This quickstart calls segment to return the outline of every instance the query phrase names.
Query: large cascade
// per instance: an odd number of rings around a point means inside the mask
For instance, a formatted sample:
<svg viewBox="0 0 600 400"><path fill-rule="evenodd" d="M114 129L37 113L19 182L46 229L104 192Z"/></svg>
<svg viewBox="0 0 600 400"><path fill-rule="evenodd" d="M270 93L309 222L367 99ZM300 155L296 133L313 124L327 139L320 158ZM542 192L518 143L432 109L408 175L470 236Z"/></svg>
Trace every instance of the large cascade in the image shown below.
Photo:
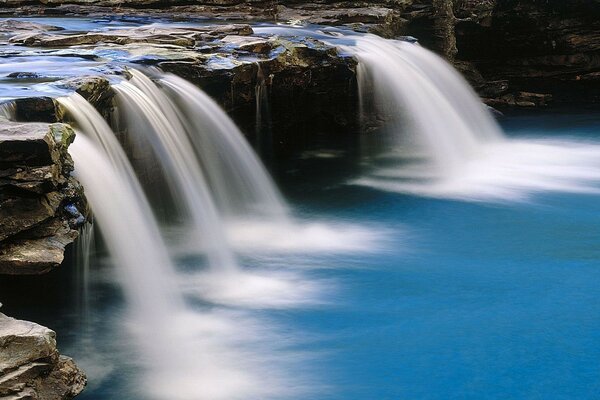
<svg viewBox="0 0 600 400"><path fill-rule="evenodd" d="M132 70L133 78L114 86L118 94L118 108L123 129L137 137L136 142L149 139L157 154L166 154L158 160L181 159L181 165L166 166L175 171L172 175L176 176L179 184L176 190L184 192L196 190L194 182L201 182L203 203L207 203L212 220L217 211L224 217L249 218L268 217L276 219L286 219L288 212L285 203L265 168L235 124L219 106L204 92L185 80L170 74L158 74L158 85L140 71ZM193 204L198 204L193 195L185 195L191 209Z"/></svg>
<svg viewBox="0 0 600 400"><path fill-rule="evenodd" d="M117 158L126 160L124 154L118 149L110 155L92 139L80 134L70 150L77 167L76 176L86 188L86 196L93 208L105 241L112 255L120 267L118 271L122 276L122 282L126 287L129 299L133 306L136 322L153 328L152 337L143 336L144 352L152 352L157 361L166 356L162 351L170 351L164 345L173 339L165 328L164 322L173 312L181 307L181 301L175 288L174 269L151 210L131 168L121 168L128 163L116 165L110 160ZM161 346L151 346L152 339L160 342Z"/></svg>
<svg viewBox="0 0 600 400"><path fill-rule="evenodd" d="M411 193L421 195L483 201L525 200L534 192L548 191L597 192L600 181L600 147L593 143L582 143L574 140L512 139L505 136L489 111L462 76L442 58L414 43L385 39L372 35L337 35L329 42L354 55L359 60L358 75L363 120L379 113L385 122L383 129L391 135L385 149L366 155L367 173L353 182L384 190Z"/></svg>
<svg viewBox="0 0 600 400"><path fill-rule="evenodd" d="M477 201L526 201L536 192L598 192L600 185L600 148L598 144L568 138L551 140L540 138L513 139L506 137L488 109L461 75L449 64L440 57L411 41L391 40L374 35L358 33L336 28L321 28L263 26L255 29L260 34L313 37L334 46L358 60L357 70L362 121L385 131L386 135L364 135L364 173L352 183L383 190L435 197Z"/></svg>
<svg viewBox="0 0 600 400"><path fill-rule="evenodd" d="M178 269L165 244L158 224L135 172L113 131L94 107L78 94L58 99L74 121L79 133L71 149L78 178L82 183L103 237L120 277L130 308L128 322L139 348L133 357L141 368L139 376L142 380L138 386L144 392L134 394L136 398L196 400L242 399L248 396L260 398L285 398L298 392L298 376L291 377L296 360L288 353L289 335L281 335L274 324L251 311L256 308L291 307L311 301L313 285L292 274L266 276L232 270L225 274L205 273ZM163 157L178 156L166 152Z"/></svg>

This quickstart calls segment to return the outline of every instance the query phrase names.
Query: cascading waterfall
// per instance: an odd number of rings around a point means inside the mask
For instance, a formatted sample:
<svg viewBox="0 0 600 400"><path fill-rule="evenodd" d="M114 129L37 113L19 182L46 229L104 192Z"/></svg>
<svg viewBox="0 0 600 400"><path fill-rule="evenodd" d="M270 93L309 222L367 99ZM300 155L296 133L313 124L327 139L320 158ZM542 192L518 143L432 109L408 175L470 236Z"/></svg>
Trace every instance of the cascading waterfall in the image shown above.
<svg viewBox="0 0 600 400"><path fill-rule="evenodd" d="M282 197L265 168L238 128L224 111L204 92L189 82L174 75L169 74L161 77L160 82L180 109L185 119L188 136L204 167L217 202L224 215L230 217L268 217L281 220L287 218L288 211Z"/></svg>
<svg viewBox="0 0 600 400"><path fill-rule="evenodd" d="M172 312L178 302L174 294L174 281L170 276L173 270L170 260L151 211L139 184L132 184L136 179L132 169L117 168L92 141L80 134L70 151L77 167L76 176L86 188L86 196L92 205L107 245L122 267L119 271L126 274L124 282L131 283L132 300L140 310L144 310L139 314L158 323L162 317ZM145 294L149 289L154 295L151 300ZM114 157L125 157L124 154L115 154ZM125 236L128 240L122 241Z"/></svg>
<svg viewBox="0 0 600 400"><path fill-rule="evenodd" d="M369 186L377 189L435 197L477 201L525 201L538 192L570 192L593 193L600 191L600 144L569 139L552 140L542 139L507 139L491 114L462 76L440 57L412 42L385 39L375 35L352 32L336 28L322 28L316 29L274 26L254 27L255 33L311 37L324 41L355 57L360 62L357 68L362 119L366 124L375 115L385 122L383 128L388 134L384 146L373 144L373 138L365 138L365 174L351 183Z"/></svg>
<svg viewBox="0 0 600 400"><path fill-rule="evenodd" d="M82 183L106 245L116 264L131 310L128 326L132 328L139 348L135 359L140 362L143 393L136 396L144 398L187 400L222 400L252 398L285 398L298 391L296 378L287 372L294 363L284 350L290 337L277 334L271 323L240 309L221 309L213 304L207 308L189 306L184 299L186 291L185 283L200 283L210 286L210 281L218 276L207 274L193 277L177 271L163 241L156 220L134 171L116 137L100 114L77 93L69 97L58 99L74 120L80 132L70 149L76 168L76 176ZM259 277L259 289L246 299L250 304L257 299L262 308L278 300L289 307L298 292L306 294L307 283L299 290L290 284L271 279L265 287ZM225 279L220 273L217 284L228 297L242 286L257 285L256 279L236 272ZM199 294L203 302L212 300ZM283 290L274 284L283 284Z"/></svg>
<svg viewBox="0 0 600 400"><path fill-rule="evenodd" d="M178 108L150 79L140 72L133 70L131 80L122 82L114 86L117 96L119 112L125 119L124 129L138 142L148 140L158 159L162 164L172 185L173 194L185 208L184 213L192 219L195 243L203 243L211 269L225 271L237 268L237 263L233 254L229 249L223 227L203 172L185 129L185 122Z"/></svg>
<svg viewBox="0 0 600 400"><path fill-rule="evenodd" d="M0 117L2 117L8 120L13 120L15 116L16 112L16 105L13 101L9 101L0 104Z"/></svg>
<svg viewBox="0 0 600 400"><path fill-rule="evenodd" d="M80 132L70 151L77 167L76 174L86 189L86 196L92 205L108 248L122 266L119 270L124 274L124 282L131 285L130 290L132 300L143 317L154 318L170 314L177 305L175 283L171 275L174 270L153 215L139 182L125 154L111 129L94 107L78 94L74 94L69 97L58 98L59 103L63 105L74 119ZM148 299L146 295L148 289L156 293L155 300ZM140 285L136 284L141 275L148 281Z"/></svg>
<svg viewBox="0 0 600 400"><path fill-rule="evenodd" d="M394 140L387 150L366 160L370 168L367 174L353 182L385 190L412 193L421 195L481 201L525 200L533 193L542 191L597 192L600 181L600 145L593 143L583 143L572 140L514 139L506 138L491 114L462 76L442 58L414 43L383 39L373 35L341 35L334 39L325 39L357 58L359 62L358 75L361 103L366 120L373 113L384 114L385 130L391 133Z"/></svg>
<svg viewBox="0 0 600 400"><path fill-rule="evenodd" d="M426 168L442 174L452 174L460 170L465 161L478 155L482 144L489 141L502 139L501 131L462 77L441 59L419 46L406 42L386 40L370 35L356 37L353 46L342 46L344 50L356 55L362 67L358 69L360 92L363 97L371 94L375 96L374 102L378 112L382 112L386 118L386 128L390 131L404 133L397 138L404 140L402 144L424 154L427 164ZM362 110L368 112L373 110Z"/></svg>

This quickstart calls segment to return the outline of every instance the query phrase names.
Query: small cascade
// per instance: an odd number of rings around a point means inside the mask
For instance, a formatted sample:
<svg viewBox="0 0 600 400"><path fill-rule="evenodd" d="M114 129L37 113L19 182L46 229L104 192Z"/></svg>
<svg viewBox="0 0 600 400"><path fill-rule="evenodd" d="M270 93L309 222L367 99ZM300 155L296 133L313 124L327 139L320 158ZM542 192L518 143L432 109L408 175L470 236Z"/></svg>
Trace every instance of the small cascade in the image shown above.
<svg viewBox="0 0 600 400"><path fill-rule="evenodd" d="M267 217L276 221L286 220L288 213L287 207L274 183L265 168L236 125L222 109L205 93L186 80L169 74L161 77L160 83L166 90L185 118L188 135L201 161L220 209L224 215L229 217L262 218Z"/></svg>
<svg viewBox="0 0 600 400"><path fill-rule="evenodd" d="M381 39L373 35L353 36L354 44L340 46L357 57L360 63L358 80L363 114L381 113L386 121L386 131L403 133L395 136L397 145L402 146L409 152L421 154L426 164L419 167L433 171L436 177L460 173L465 162L480 155L482 145L490 141L502 139L502 134L498 126L463 78L449 65L439 57L417 45L406 42Z"/></svg>
<svg viewBox="0 0 600 400"><path fill-rule="evenodd" d="M149 141L157 160L162 164L170 182L172 192L184 209L179 211L192 220L192 230L195 234L193 244L203 243L211 269L224 271L237 268L235 257L228 247L226 237L208 185L185 128L186 122L177 106L145 75L138 71L132 70L132 80L122 82L114 86L117 96L118 107L124 119L123 127L129 136L134 138L135 142Z"/></svg>
<svg viewBox="0 0 600 400"><path fill-rule="evenodd" d="M255 147L257 151L263 158L271 156L272 148L272 140L270 107L268 97L267 77L265 76L260 62L257 62L257 82L255 88Z"/></svg>
<svg viewBox="0 0 600 400"><path fill-rule="evenodd" d="M3 118L9 120L13 120L15 119L16 111L16 106L15 102L11 101L9 101L0 104L0 118Z"/></svg>
<svg viewBox="0 0 600 400"><path fill-rule="evenodd" d="M76 278L80 288L79 299L79 306L82 311L84 319L86 321L89 313L90 285L90 268L91 264L94 260L96 248L94 226L92 221L84 224L80 229L79 236L75 244L75 256L77 268Z"/></svg>

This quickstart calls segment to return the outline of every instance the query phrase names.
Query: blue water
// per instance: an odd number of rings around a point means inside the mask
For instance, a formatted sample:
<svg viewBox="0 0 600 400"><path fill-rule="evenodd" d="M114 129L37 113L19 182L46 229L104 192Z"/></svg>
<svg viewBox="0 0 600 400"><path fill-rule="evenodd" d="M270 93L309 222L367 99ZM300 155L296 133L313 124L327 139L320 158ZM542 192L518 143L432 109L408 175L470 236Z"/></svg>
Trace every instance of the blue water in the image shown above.
<svg viewBox="0 0 600 400"><path fill-rule="evenodd" d="M306 221L323 220L339 221L385 233L372 252L244 256L244 263L248 269L276 266L301 271L307 281L332 283L332 291L324 293L325 304L292 309L256 311L299 340L295 349L315 355L302 365L317 393L299 397L306 400L467 399L600 399L600 200L598 195L536 193L529 201L517 203L497 202L493 204L426 198L386 192L346 184L358 174L358 137L347 137L316 143L297 159L274 166L274 172L300 218ZM138 371L129 336L122 331L126 320L122 296L113 269L98 250L99 257L93 260L88 300L82 302L81 275L75 263L35 282L22 279L0 281L4 312L20 318L35 320L56 330L63 353L71 355L87 370L91 383L80 399L139 399L133 377ZM511 115L502 121L510 137L572 137L600 141L600 112L593 110L575 112L558 110ZM44 19L44 23L59 24L70 31L128 26L147 22L138 20L89 22L76 19ZM0 87L0 96L31 95L31 82ZM60 56L58 66L72 64L73 58ZM76 58L94 71L96 62ZM25 60L4 57L3 65ZM313 157L324 152L334 157Z"/></svg>
<svg viewBox="0 0 600 400"><path fill-rule="evenodd" d="M475 203L415 197L344 184L356 174L357 138L348 137L321 142L295 160L277 166L275 172L298 215L305 220L335 220L386 232L377 251L368 253L306 254L245 257L248 268L260 268L272 263L289 270L309 265L302 271L307 281L334 283L334 290L325 294L326 304L290 309L256 311L299 339L296 349L315 355L301 364L316 392L298 397L302 399L338 400L459 399L596 399L600 393L600 202L598 195L538 194L529 203ZM80 399L139 399L134 378L139 369L131 352L133 345L123 330L123 301L117 284L111 279L114 272L101 257L93 261L87 308L80 303L81 280L69 280L78 274L66 268L30 287L31 294L23 291L23 285L10 296L6 286L1 287L5 312L21 318L33 319L56 329L62 351L73 356L87 369L91 383ZM600 138L600 112L527 113L508 117L502 122L509 136L524 136ZM338 155L330 158L306 157L321 152Z"/></svg>
<svg viewBox="0 0 600 400"><path fill-rule="evenodd" d="M331 262L346 267L326 272L339 281L342 289L334 307L307 312L294 320L298 327L327 336L318 348L331 350L325 364L319 364L337 390L318 397L324 399L591 399L600 397L600 204L598 195L540 194L530 203L493 205L429 199L376 191L356 186L337 186L335 180L325 189L322 184L311 188L305 177L298 177L295 190L300 204L304 196L310 197L310 210L359 223L376 223L393 230L386 250L373 255L353 257L339 257ZM528 114L506 118L504 126L510 136L570 136L600 139L600 113L556 113L550 114ZM335 161L328 160L308 167L321 172L331 170Z"/></svg>

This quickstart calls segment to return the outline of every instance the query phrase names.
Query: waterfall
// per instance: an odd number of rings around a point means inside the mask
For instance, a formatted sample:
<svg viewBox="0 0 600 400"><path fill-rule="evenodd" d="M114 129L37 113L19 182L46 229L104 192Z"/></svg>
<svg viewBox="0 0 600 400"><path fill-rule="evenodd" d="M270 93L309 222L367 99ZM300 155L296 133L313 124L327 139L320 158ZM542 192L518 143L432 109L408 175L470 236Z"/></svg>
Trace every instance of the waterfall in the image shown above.
<svg viewBox="0 0 600 400"><path fill-rule="evenodd" d="M174 197L179 198L178 203L183 205L185 214L191 219L196 243L203 243L211 269L224 271L237 268L235 257L228 247L226 236L203 171L185 129L186 121L178 107L147 77L140 72L133 70L131 80L122 82L114 86L117 96L117 102L120 114L125 120L124 128L129 136L135 138L135 142L148 141L155 153L157 160L161 163L171 185Z"/></svg>
<svg viewBox="0 0 600 400"><path fill-rule="evenodd" d="M132 394L136 398L190 400L223 400L253 398L291 398L304 389L302 357L292 350L295 340L285 331L252 309L290 307L311 302L316 286L294 274L260 273L233 270L226 274L179 272L169 255L146 196L124 151L103 117L79 94L57 99L75 123L78 133L70 149L75 165L75 175L85 188L85 194L94 212L95 220L114 262L131 311L127 323L135 337L137 345L133 355L128 348L121 357L121 362L138 366L141 393Z"/></svg>
<svg viewBox="0 0 600 400"><path fill-rule="evenodd" d="M115 165L111 159L125 158L124 153L118 151L109 158L103 147L86 136L87 132L78 136L70 149L76 168L76 177L85 187L86 197L92 206L100 229L107 246L119 267L117 271L122 277L122 281L132 307L132 315L135 321L146 328L140 333L139 340L143 352L155 362L162 362L169 359L170 344L173 338L166 322L174 312L182 307L182 300L177 294L173 273L174 269L149 206L131 168L121 168L123 164Z"/></svg>
<svg viewBox="0 0 600 400"><path fill-rule="evenodd" d="M371 35L353 37L354 44L340 46L345 50L355 55L359 61L358 75L359 89L363 114L374 112L382 113L386 120L386 130L393 132L402 132L402 135L396 135L397 143L423 155L427 164L424 168L435 171L439 175L450 175L460 171L465 161L478 156L483 143L503 138L501 131L473 91L459 74L448 64L439 57L417 45L407 42L387 40ZM368 110L368 103L376 110Z"/></svg>
<svg viewBox="0 0 600 400"><path fill-rule="evenodd" d="M598 192L600 181L600 147L595 143L583 143L570 139L551 140L543 139L507 139L489 111L463 77L442 58L414 43L385 39L371 34L353 34L334 32L334 36L327 40L322 33L321 38L357 58L359 64L357 70L362 121L366 121L374 115L379 115L384 122L383 130L388 133L386 145L366 157L367 172L352 182L384 190L438 197L480 201L526 201L532 193L545 191L564 192Z"/></svg>
<svg viewBox="0 0 600 400"><path fill-rule="evenodd" d="M16 106L15 102L11 101L6 101L8 102L1 103L0 106L0 117L1 117L8 120L13 120L15 119L16 111Z"/></svg>
<svg viewBox="0 0 600 400"><path fill-rule="evenodd" d="M173 75L164 75L160 81L180 109L186 121L188 135L204 167L216 199L224 215L240 217L268 217L280 220L287 218L288 211L282 197L265 168L236 125L222 109L205 93L189 82Z"/></svg>
<svg viewBox="0 0 600 400"><path fill-rule="evenodd" d="M108 248L122 266L120 270L126 274L123 281L131 284L132 298L138 308L143 309L142 315L153 314L152 309L156 308L156 314L170 313L175 303L173 294L175 292L173 279L169 276L174 269L172 265L155 219L138 180L125 154L111 129L94 107L78 94L74 94L69 97L58 98L58 102L63 105L74 119L80 132L70 151L76 165L76 175L85 188L86 197L90 202ZM151 301L145 297L146 289L156 290L156 299ZM149 281L141 285L137 284L141 276Z"/></svg>

